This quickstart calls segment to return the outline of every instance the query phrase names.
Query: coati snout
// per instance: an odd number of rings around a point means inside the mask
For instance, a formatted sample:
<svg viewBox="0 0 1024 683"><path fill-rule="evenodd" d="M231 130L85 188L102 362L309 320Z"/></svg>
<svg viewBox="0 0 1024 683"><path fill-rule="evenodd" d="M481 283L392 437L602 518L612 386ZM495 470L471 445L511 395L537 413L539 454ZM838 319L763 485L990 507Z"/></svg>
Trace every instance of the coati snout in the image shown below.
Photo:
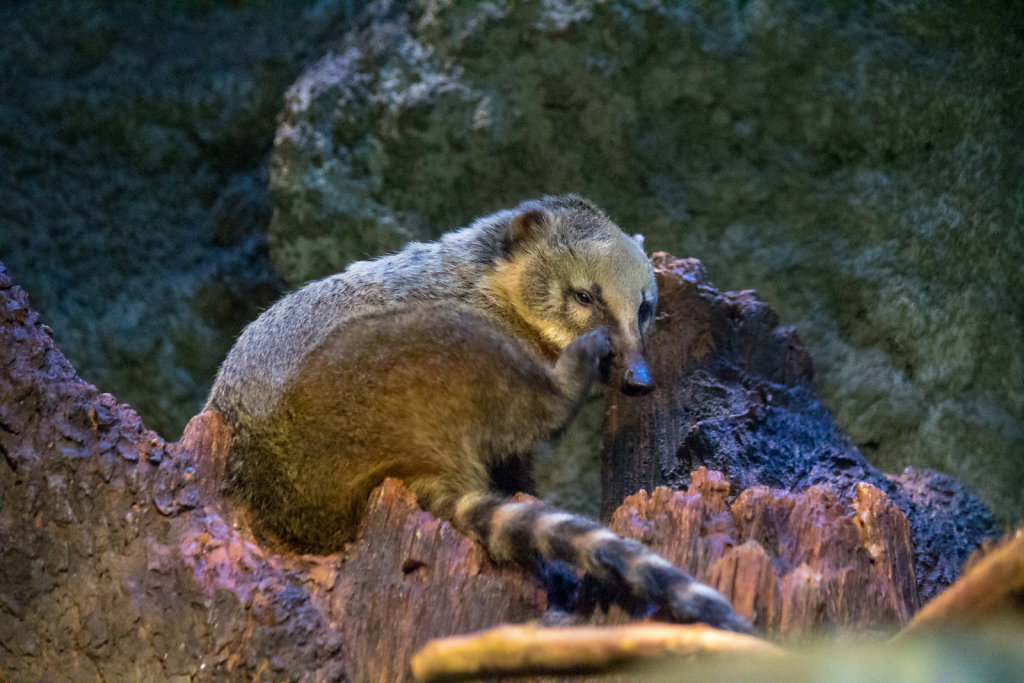
<svg viewBox="0 0 1024 683"><path fill-rule="evenodd" d="M600 376L604 384L617 389L628 396L639 396L649 394L655 387L645 356L638 350L615 350L614 335L612 352L602 360Z"/></svg>
<svg viewBox="0 0 1024 683"><path fill-rule="evenodd" d="M633 352L626 355L622 360L623 367L619 387L624 394L632 396L644 395L651 392L654 388L654 384L651 378L649 368L643 355L638 352Z"/></svg>

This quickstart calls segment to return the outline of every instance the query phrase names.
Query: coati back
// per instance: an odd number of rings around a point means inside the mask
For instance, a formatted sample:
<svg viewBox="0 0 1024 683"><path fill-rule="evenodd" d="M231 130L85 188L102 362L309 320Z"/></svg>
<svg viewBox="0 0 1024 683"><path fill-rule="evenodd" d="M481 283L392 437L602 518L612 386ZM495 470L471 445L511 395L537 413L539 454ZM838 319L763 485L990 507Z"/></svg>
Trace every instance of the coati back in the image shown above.
<svg viewBox="0 0 1024 683"><path fill-rule="evenodd" d="M664 607L677 621L702 621L743 631L748 628L719 593L698 583L637 542L623 539L592 521L536 503L510 503L507 496L516 489L530 488L530 456L538 445L554 438L569 424L599 373L628 394L652 388L643 353L643 336L653 320L656 287L652 269L640 246L586 199L568 196L549 197L489 216L429 244L413 243L397 254L351 265L346 271L311 284L282 299L247 327L221 367L207 406L221 411L236 433L228 463L228 489L254 509L262 523L302 550L334 550L353 537L370 491L389 475L403 479L425 508L479 539L497 561L533 562L537 556L567 561Z"/></svg>

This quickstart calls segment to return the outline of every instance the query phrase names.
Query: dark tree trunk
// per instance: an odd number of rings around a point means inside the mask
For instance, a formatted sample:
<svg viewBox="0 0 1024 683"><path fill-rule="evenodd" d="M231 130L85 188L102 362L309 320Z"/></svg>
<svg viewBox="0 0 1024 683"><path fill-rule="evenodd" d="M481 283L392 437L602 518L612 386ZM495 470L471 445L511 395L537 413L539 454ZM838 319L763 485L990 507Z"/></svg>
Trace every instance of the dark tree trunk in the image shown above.
<svg viewBox="0 0 1024 683"><path fill-rule="evenodd" d="M861 481L884 491L910 519L914 544L914 563L920 596L928 600L955 580L970 552L985 538L1000 534L988 508L956 480L936 472L908 470L898 477L881 474L840 431L829 411L815 397L810 354L793 328L780 326L777 315L751 292L720 292L709 281L699 261L654 254L659 290L659 311L655 330L648 342L648 357L657 387L651 394L637 398L608 392L604 424L602 517L608 519L627 494L663 485L678 489L689 486L691 472L702 466L723 472L736 492L761 485L796 493L817 484L835 491L843 505L849 506Z"/></svg>

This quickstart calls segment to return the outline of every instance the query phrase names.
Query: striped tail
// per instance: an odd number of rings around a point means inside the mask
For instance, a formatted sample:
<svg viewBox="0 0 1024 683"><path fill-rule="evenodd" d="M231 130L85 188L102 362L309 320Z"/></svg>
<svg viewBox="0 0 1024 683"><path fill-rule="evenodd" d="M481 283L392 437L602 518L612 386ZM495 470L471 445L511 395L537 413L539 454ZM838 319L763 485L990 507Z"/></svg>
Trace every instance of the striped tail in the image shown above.
<svg viewBox="0 0 1024 683"><path fill-rule="evenodd" d="M515 502L491 493L472 493L459 498L454 521L455 525L484 544L495 561L531 565L540 556L549 560L559 560L580 568L602 581L619 585L635 597L648 600L667 610L673 620L680 623L705 622L715 627L746 633L751 631L749 623L734 612L728 600L717 591L697 581L637 541L620 537L605 527L584 517L558 510L539 501Z"/></svg>

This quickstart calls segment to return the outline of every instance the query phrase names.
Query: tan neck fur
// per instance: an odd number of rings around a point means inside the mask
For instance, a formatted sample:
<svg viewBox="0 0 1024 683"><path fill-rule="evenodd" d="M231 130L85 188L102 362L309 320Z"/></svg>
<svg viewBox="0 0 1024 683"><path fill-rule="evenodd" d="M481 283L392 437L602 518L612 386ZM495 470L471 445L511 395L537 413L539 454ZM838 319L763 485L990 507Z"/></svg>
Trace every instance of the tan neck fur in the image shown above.
<svg viewBox="0 0 1024 683"><path fill-rule="evenodd" d="M524 267L522 263L515 260L501 260L493 272L484 278L480 290L495 309L502 319L506 320L517 336L525 340L544 358L551 362L557 360L567 341L552 338L544 333L544 327L537 325L522 300L520 283Z"/></svg>

